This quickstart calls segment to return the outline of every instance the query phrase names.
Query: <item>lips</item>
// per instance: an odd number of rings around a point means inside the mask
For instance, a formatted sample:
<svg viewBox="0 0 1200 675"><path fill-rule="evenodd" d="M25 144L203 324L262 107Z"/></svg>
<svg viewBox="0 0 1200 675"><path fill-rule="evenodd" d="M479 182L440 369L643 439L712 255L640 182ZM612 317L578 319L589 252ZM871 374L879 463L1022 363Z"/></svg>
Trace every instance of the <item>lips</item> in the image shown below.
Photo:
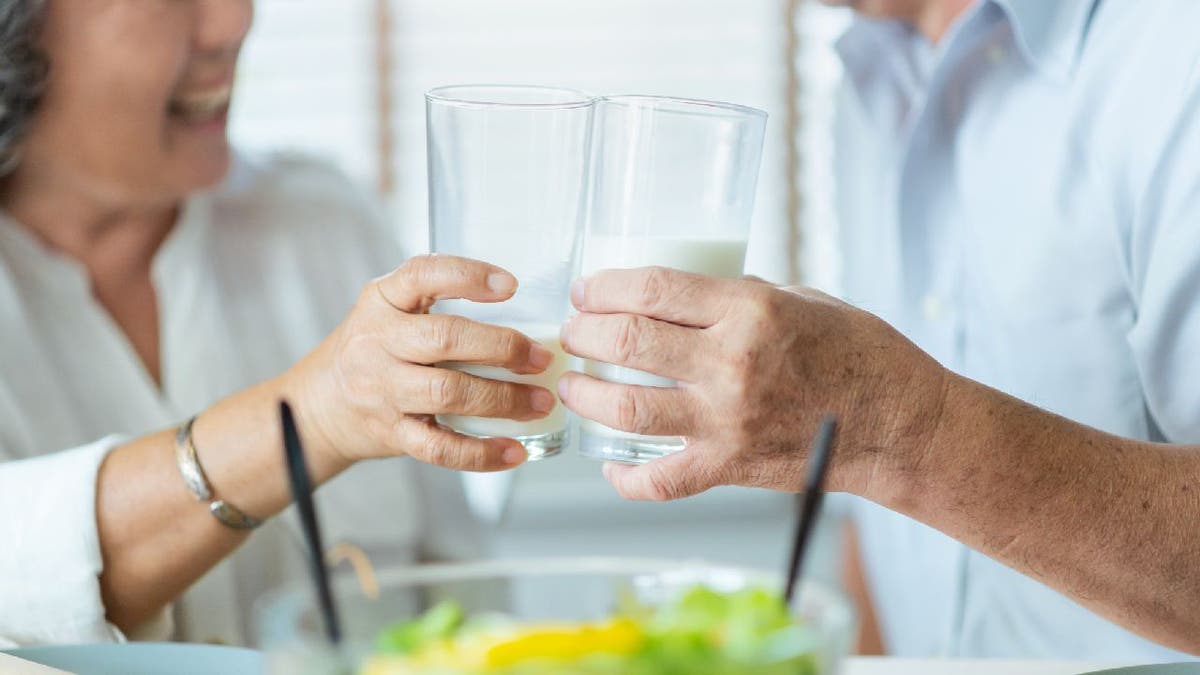
<svg viewBox="0 0 1200 675"><path fill-rule="evenodd" d="M231 85L227 84L217 87L180 93L170 100L168 108L171 115L189 123L203 123L217 120L224 115L229 106L232 89Z"/></svg>

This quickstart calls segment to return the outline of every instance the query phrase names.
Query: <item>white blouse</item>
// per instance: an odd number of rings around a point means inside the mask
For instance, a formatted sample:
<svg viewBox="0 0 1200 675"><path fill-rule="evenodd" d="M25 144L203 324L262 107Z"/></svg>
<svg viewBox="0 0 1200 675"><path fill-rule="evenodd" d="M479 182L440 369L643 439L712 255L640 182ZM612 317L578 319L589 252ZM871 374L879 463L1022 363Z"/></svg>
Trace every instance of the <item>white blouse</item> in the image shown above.
<svg viewBox="0 0 1200 675"><path fill-rule="evenodd" d="M159 306L162 387L156 386L122 332L92 296L85 271L73 261L56 254L12 220L0 213L0 644L109 641L124 638L106 619L97 581L102 568L95 516L95 473L106 452L128 438L171 427L228 394L278 374L310 350L345 317L362 285L404 261L379 212L343 176L317 163L281 155L256 162L240 159L221 187L188 200L177 225L154 259L152 273ZM357 466L318 491L318 504L328 544L345 539L364 547L377 565L478 555L482 546L456 474L403 458ZM291 511L263 525L245 545L191 588L162 620L132 636L246 644L253 640L253 602L269 587L304 581L303 548Z"/></svg>

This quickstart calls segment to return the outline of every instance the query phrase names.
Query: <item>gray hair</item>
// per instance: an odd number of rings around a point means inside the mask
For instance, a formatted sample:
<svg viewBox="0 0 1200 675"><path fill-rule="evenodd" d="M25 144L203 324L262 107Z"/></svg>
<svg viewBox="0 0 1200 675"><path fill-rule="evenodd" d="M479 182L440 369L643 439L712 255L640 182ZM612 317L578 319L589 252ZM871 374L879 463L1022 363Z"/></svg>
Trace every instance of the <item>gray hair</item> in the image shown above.
<svg viewBox="0 0 1200 675"><path fill-rule="evenodd" d="M46 0L0 0L0 176L14 169L18 159L17 148L39 101L48 69L45 57L38 49L37 42Z"/></svg>

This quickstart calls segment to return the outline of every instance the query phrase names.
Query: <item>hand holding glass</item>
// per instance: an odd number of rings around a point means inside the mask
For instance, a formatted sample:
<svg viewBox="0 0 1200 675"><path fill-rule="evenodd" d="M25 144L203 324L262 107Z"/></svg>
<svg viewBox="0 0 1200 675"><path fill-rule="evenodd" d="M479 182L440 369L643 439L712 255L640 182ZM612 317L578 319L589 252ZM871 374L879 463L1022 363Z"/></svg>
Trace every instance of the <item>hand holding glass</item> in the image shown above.
<svg viewBox="0 0 1200 675"><path fill-rule="evenodd" d="M724 278L738 278L742 275L765 130L766 113L752 108L713 102L642 96L623 96L603 98L599 103L593 203L583 254L584 275L603 269L660 266ZM637 435L583 419L580 453L599 459L640 464L684 448L683 438ZM609 381L646 386L675 387L673 380L610 364L587 361L584 372Z"/></svg>

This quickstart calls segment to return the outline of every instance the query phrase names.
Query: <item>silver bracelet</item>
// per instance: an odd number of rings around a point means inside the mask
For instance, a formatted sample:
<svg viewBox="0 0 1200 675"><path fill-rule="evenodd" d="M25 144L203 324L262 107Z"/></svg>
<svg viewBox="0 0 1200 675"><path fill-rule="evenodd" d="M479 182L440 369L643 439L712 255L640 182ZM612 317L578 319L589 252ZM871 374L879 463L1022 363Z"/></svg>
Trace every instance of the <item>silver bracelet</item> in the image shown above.
<svg viewBox="0 0 1200 675"><path fill-rule="evenodd" d="M230 503L221 499L213 499L213 491L200 463L192 437L192 427L197 417L193 416L178 428L176 439L176 457L177 465L184 482L198 501L209 502L209 509L213 516L225 526L238 530L249 530L258 527L263 521L246 514Z"/></svg>

